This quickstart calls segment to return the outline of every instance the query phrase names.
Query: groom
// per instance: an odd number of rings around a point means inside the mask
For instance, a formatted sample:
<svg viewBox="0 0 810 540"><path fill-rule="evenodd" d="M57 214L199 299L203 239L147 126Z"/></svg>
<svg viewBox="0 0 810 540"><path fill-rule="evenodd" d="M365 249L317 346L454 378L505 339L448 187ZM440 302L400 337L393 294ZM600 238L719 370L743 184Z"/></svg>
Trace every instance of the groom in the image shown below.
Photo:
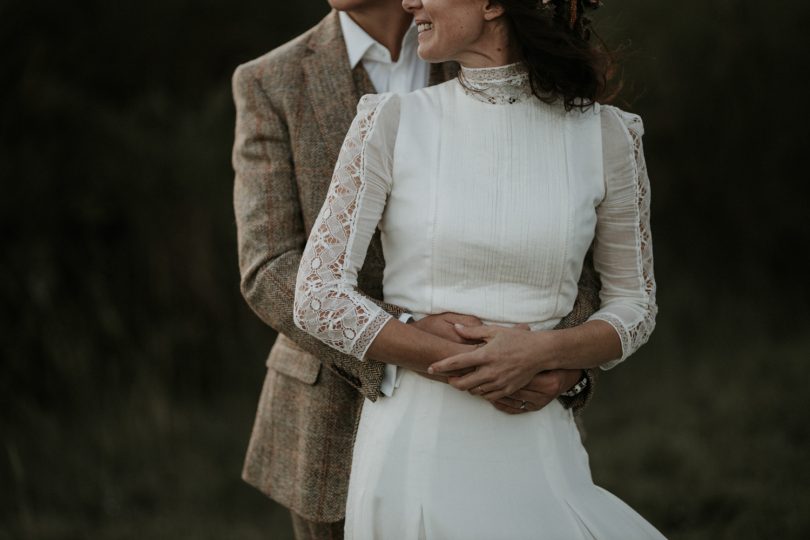
<svg viewBox="0 0 810 540"><path fill-rule="evenodd" d="M330 348L297 329L293 323L292 310L297 268L311 227L323 203L343 138L352 120L360 95L387 91L406 92L445 81L454 75L453 65L427 65L416 56L417 35L410 16L403 11L399 0L328 0L334 10L315 27L290 42L236 69L233 85L237 114L233 161L235 173L234 205L237 223L242 294L259 317L279 333L267 361L268 368L244 467L242 478L290 510L297 539L341 538L355 427L363 400L385 399L395 393L395 369L373 361L359 362ZM558 371L540 374L517 396L493 404L503 411L516 414L538 410L558 397L568 407L580 408L590 396L593 379L579 371ZM366 262L358 278L359 288L374 299L382 299L383 256L378 233L369 246ZM575 308L562 324L570 326L584 321L596 309L598 284L588 264ZM461 342L452 324L480 325L475 317L441 313L413 323L421 330ZM379 302L386 310L406 321L408 316L400 308ZM573 386L581 391L572 397L559 397Z"/></svg>

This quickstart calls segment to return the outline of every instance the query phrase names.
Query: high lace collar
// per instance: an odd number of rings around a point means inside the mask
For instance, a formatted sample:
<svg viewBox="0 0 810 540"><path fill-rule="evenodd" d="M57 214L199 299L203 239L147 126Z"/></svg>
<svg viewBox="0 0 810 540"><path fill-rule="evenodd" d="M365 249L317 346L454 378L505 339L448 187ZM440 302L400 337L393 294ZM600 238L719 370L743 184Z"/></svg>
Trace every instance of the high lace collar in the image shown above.
<svg viewBox="0 0 810 540"><path fill-rule="evenodd" d="M527 67L521 62L497 67L479 68L467 68L462 66L459 75L459 81L466 94L482 102L493 104L511 104L519 102L532 96L532 91Z"/></svg>

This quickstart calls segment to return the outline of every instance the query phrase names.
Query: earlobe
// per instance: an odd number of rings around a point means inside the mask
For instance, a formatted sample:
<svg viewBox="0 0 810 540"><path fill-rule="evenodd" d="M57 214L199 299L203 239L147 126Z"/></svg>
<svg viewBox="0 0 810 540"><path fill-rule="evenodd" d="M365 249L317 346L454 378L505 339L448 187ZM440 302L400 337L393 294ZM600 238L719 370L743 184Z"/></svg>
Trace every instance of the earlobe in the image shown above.
<svg viewBox="0 0 810 540"><path fill-rule="evenodd" d="M505 11L503 5L499 2L492 1L488 1L484 6L483 10L483 14L486 21L491 21L496 19L502 16Z"/></svg>

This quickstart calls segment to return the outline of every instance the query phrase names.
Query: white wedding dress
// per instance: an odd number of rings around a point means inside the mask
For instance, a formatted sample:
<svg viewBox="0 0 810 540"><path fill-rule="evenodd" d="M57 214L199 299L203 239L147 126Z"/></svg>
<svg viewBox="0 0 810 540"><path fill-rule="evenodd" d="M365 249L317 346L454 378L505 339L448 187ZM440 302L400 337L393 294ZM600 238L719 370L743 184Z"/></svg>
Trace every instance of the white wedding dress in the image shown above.
<svg viewBox="0 0 810 540"><path fill-rule="evenodd" d="M649 187L642 151L642 120L608 105L567 112L559 105L546 104L532 95L524 66L518 64L496 68L462 70L462 78L402 96L388 94L364 97L343 147L325 203L310 236L299 271L295 307L296 325L362 362L367 349L391 316L357 290L357 275L376 227L381 230L385 259L384 298L419 317L447 311L474 315L491 324L528 323L534 330L551 329L572 309L585 254L594 242L594 264L602 279L601 308L592 318L611 323L622 340L623 356L602 367L613 367L644 343L653 329L656 310L649 218ZM403 370L394 395L364 404L355 444L346 517L346 539L410 540L587 539L621 540L663 538L659 532L619 499L592 483L587 458L571 413L555 401L540 411L510 417L482 399Z"/></svg>

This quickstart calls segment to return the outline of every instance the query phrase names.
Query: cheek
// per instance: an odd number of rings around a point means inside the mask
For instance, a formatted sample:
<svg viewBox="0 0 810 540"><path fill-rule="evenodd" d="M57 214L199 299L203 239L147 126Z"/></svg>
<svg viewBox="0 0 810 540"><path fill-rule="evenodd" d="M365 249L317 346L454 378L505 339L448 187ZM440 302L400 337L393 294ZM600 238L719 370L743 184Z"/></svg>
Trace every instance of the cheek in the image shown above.
<svg viewBox="0 0 810 540"><path fill-rule="evenodd" d="M441 47L450 51L454 51L462 48L469 42L472 28L471 25L463 20L455 20L441 26L436 34L437 40Z"/></svg>

